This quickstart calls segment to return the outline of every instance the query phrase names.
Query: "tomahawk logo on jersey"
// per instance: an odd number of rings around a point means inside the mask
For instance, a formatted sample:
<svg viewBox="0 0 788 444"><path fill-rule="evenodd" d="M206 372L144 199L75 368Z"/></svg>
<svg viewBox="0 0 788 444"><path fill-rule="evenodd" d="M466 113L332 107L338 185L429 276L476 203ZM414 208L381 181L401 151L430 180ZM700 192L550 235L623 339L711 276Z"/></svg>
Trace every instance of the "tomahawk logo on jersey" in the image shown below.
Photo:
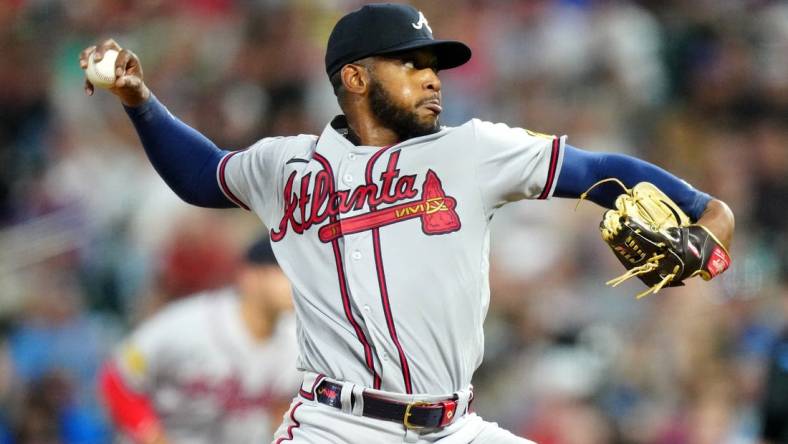
<svg viewBox="0 0 788 444"><path fill-rule="evenodd" d="M389 156L386 169L380 176L380 185L371 181L358 186L354 189L334 190L335 182L330 164L321 156L317 155L318 171L301 172L300 185L294 189L296 170L290 174L284 187L283 198L285 202L284 214L277 228L271 230L271 240L276 241L283 239L290 225L294 232L300 234L331 217L332 222L320 228L319 237L322 242L330 242L345 234L351 234L414 218L421 219L423 232L430 235L447 233L459 229L461 224L455 211L456 199L445 194L438 176L432 169L428 170L420 190L415 185L416 175L401 175L397 165L401 151L396 149ZM370 212L338 220L340 216L366 207ZM374 167L378 155L373 155L368 163L367 169ZM404 200L407 202L378 209L379 205L396 204ZM376 154L382 154L387 150L383 149ZM420 196L417 200L407 200Z"/></svg>

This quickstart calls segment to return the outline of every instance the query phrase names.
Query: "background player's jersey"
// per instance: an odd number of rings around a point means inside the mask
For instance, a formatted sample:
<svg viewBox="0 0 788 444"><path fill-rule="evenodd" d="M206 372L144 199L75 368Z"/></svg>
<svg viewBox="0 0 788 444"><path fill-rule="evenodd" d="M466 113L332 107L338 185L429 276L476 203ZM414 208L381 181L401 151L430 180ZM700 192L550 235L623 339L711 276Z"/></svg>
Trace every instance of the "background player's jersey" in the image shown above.
<svg viewBox="0 0 788 444"><path fill-rule="evenodd" d="M370 387L399 392L443 394L467 388L483 354L483 323L489 303L488 260L490 220L498 207L512 200L549 198L562 162L564 139L532 133L522 129L476 120L384 148L354 146L337 131L343 124L341 116L328 125L320 137L306 135L263 139L247 150L228 154L219 165L218 180L229 199L256 212L270 230L278 262L292 282L298 323L301 368Z"/></svg>
<svg viewBox="0 0 788 444"><path fill-rule="evenodd" d="M164 426L168 438L175 443L260 443L269 441L280 417L270 417L267 409L274 402L292 398L301 380L300 373L296 370L297 352L293 314L282 315L272 335L265 342L255 342L242 324L238 296L230 289L212 293L206 293L171 304L135 330L119 351L115 360L125 383L135 391L147 394Z"/></svg>

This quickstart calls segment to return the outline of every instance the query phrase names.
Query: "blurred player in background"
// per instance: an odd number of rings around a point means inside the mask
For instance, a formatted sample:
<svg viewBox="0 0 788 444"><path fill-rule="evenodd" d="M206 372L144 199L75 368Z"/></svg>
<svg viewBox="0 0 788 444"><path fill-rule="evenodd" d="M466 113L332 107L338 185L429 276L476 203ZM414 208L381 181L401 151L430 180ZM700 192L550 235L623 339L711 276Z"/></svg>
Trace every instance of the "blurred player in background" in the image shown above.
<svg viewBox="0 0 788 444"><path fill-rule="evenodd" d="M171 304L138 327L121 346L116 355L103 369L99 383L113 421L123 434L136 443L267 443L301 380L301 376L295 369L297 349L289 283L279 268L267 238L263 238L249 248L234 287L200 294Z"/></svg>

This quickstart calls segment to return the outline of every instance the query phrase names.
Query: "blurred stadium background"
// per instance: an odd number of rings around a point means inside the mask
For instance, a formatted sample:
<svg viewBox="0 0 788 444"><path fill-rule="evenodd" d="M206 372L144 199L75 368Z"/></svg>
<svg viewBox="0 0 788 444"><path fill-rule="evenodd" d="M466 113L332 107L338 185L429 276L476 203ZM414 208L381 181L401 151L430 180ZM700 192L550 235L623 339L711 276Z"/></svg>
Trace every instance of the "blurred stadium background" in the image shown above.
<svg viewBox="0 0 788 444"><path fill-rule="evenodd" d="M485 362L476 375L476 411L513 431L546 444L647 443L758 443L767 356L788 319L788 7L785 1L753 0L642 1L568 0L514 1L498 0L415 1L439 37L462 39L475 53L468 66L442 73L446 125L476 117L569 136L572 144L588 149L627 152L658 163L731 204L738 218L732 270L709 284L697 282L635 302L639 282L610 289L603 282L622 271L596 232L601 208L569 201L527 202L505 208L493 222L492 301L488 318ZM362 2L346 0L285 1L261 0L0 0L0 443L102 443L114 439L94 387L97 367L123 334L167 301L228 282L244 245L262 230L256 217L243 211L196 210L177 200L151 168L119 103L105 90L86 98L77 52L109 36L140 55L149 86L174 113L225 148L241 148L264 136L319 132L337 108L321 63L326 39L336 19Z"/></svg>

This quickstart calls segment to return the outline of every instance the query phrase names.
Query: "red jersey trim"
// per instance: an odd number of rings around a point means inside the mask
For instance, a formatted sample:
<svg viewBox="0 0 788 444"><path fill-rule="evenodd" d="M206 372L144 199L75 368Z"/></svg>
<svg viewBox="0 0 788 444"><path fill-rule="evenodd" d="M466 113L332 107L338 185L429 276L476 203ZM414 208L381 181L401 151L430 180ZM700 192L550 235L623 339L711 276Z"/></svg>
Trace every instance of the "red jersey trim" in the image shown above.
<svg viewBox="0 0 788 444"><path fill-rule="evenodd" d="M217 169L217 177L221 190L228 199L236 205L248 211L251 211L249 207L240 200L230 189L226 181L225 172L227 164L230 158L238 154L244 150L239 151L234 151L229 153L222 158Z"/></svg>
<svg viewBox="0 0 788 444"><path fill-rule="evenodd" d="M284 441L292 441L294 437L294 430L300 427L300 423L295 417L295 413L298 408L304 403L300 402L294 405L290 412L289 417L293 424L290 425L287 430L287 436L279 438L274 444L279 444Z"/></svg>
<svg viewBox="0 0 788 444"><path fill-rule="evenodd" d="M380 240L380 229L377 227L372 229L372 235L374 255L377 274L380 291L381 301L384 311L390 336L398 352L406 393L411 395L412 391L412 384L408 361L399 340L394 321L389 299L386 279L382 256L382 250ZM376 162L384 152L388 150L392 146L387 146L382 148L369 159L366 169L366 178L367 184L373 184L372 171ZM376 206L370 205L370 211L376 211Z"/></svg>
<svg viewBox="0 0 788 444"><path fill-rule="evenodd" d="M560 145L560 138L556 136L553 140L550 159L549 167L546 182L542 192L537 199L545 199L549 196L552 189L555 178L559 157Z"/></svg>
<svg viewBox="0 0 788 444"><path fill-rule="evenodd" d="M380 385L380 377L374 367L374 361L371 347L363 331L353 316L343 263L341 251L340 251L338 239L331 240L337 271L337 275L344 311L347 319L353 328L364 349L365 363L372 373L373 377L373 387L378 388ZM332 188L335 181L333 171L330 164L326 158L315 152L314 159L318 161L329 175L329 182ZM334 215L329 218L332 223L337 221L338 217ZM335 191L331 188L330 194Z"/></svg>

